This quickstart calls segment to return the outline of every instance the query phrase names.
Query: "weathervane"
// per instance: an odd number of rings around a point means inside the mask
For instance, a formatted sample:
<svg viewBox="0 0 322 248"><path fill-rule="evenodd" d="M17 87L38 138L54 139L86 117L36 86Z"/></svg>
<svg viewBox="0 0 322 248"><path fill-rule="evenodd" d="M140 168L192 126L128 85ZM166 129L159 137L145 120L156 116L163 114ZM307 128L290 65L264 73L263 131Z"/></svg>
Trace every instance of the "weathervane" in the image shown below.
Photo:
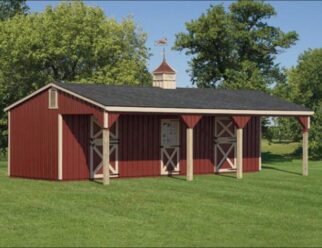
<svg viewBox="0 0 322 248"><path fill-rule="evenodd" d="M166 37L162 38L158 40L157 40L153 43L157 46L161 46L163 49L162 56L163 54L163 60L166 60L165 46L167 46L168 42Z"/></svg>

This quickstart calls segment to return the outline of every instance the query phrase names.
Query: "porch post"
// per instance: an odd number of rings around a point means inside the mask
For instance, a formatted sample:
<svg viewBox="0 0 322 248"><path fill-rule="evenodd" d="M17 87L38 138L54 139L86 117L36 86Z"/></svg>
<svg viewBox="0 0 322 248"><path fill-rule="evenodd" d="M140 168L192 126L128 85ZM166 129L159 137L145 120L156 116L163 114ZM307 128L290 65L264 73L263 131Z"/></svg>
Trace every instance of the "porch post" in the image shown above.
<svg viewBox="0 0 322 248"><path fill-rule="evenodd" d="M302 145L303 152L302 163L302 175L304 176L308 176L308 139L310 124L310 117L306 116L300 116L302 117L298 117L298 120L301 125L303 129L302 140L303 138Z"/></svg>
<svg viewBox="0 0 322 248"><path fill-rule="evenodd" d="M303 153L302 172L303 176L308 176L308 130L303 130Z"/></svg>
<svg viewBox="0 0 322 248"><path fill-rule="evenodd" d="M103 183L104 185L108 185L110 182L109 164L109 148L110 144L109 139L109 129L107 128L103 128L103 143L102 141L103 149Z"/></svg>
<svg viewBox="0 0 322 248"><path fill-rule="evenodd" d="M187 128L186 132L186 136L187 142L186 140L187 148L187 181L192 181L193 179L193 128Z"/></svg>
<svg viewBox="0 0 322 248"><path fill-rule="evenodd" d="M236 164L237 174L237 179L242 179L243 175L243 129L241 128L237 128L236 138L238 139L236 140L237 146L237 151L236 160L237 166Z"/></svg>
<svg viewBox="0 0 322 248"><path fill-rule="evenodd" d="M103 169L103 184L106 185L110 184L110 129L115 122L119 118L119 114L117 113L110 113L104 112L103 115L103 119L102 140L102 153L103 159L102 157Z"/></svg>
<svg viewBox="0 0 322 248"><path fill-rule="evenodd" d="M237 165L236 166L236 175L237 179L242 179L243 177L243 129L251 118L250 116L232 116L232 119L234 123L237 128L236 133L236 144L237 148L236 161Z"/></svg>
<svg viewBox="0 0 322 248"><path fill-rule="evenodd" d="M181 115L182 120L185 124L187 128L186 131L186 180L188 181L192 181L193 179L193 129L198 122L199 122L202 117L201 115L187 114Z"/></svg>

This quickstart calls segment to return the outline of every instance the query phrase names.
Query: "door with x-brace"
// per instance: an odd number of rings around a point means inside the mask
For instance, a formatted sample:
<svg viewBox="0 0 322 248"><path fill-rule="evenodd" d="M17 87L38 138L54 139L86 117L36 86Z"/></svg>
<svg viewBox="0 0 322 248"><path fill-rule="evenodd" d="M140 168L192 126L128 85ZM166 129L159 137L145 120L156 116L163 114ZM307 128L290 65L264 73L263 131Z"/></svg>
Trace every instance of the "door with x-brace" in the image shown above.
<svg viewBox="0 0 322 248"><path fill-rule="evenodd" d="M91 117L90 134L91 139L90 146L90 166L91 178L103 178L102 149L102 128L98 121L97 121L95 117ZM118 158L118 145L119 141L118 134L118 122L115 122L110 129L110 162L109 166L110 172L110 177L119 177Z"/></svg>
<svg viewBox="0 0 322 248"><path fill-rule="evenodd" d="M215 117L214 136L214 149L215 157L214 155L215 172L221 172L235 170L236 168L236 129L234 123L230 117Z"/></svg>
<svg viewBox="0 0 322 248"><path fill-rule="evenodd" d="M170 175L179 173L179 154L180 150L179 143L179 119L162 119L161 122L161 175Z"/></svg>

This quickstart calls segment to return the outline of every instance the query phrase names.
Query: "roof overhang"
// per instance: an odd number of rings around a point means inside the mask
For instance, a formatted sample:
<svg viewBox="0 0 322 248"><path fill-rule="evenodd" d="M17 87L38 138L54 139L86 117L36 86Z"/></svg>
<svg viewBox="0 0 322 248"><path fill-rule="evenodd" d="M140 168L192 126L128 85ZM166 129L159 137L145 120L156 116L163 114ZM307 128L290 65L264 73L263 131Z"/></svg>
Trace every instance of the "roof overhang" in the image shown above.
<svg viewBox="0 0 322 248"><path fill-rule="evenodd" d="M202 109L180 108L170 108L148 107L138 107L106 106L99 103L90 99L73 92L57 85L53 83L50 83L18 101L5 108L4 111L8 111L45 90L53 87L64 92L76 97L102 109L108 112L138 113L149 113L188 114L200 114L235 115L249 115L272 116L311 116L315 113L312 111L304 111L270 110L258 110L218 109Z"/></svg>
<svg viewBox="0 0 322 248"><path fill-rule="evenodd" d="M160 113L183 114L216 114L221 115L225 114L232 115L250 115L271 116L310 116L315 113L312 111L292 111L258 110L244 110L222 109L200 109L178 108L161 108L139 107L118 107L108 106L104 108L108 112L113 112L148 113Z"/></svg>

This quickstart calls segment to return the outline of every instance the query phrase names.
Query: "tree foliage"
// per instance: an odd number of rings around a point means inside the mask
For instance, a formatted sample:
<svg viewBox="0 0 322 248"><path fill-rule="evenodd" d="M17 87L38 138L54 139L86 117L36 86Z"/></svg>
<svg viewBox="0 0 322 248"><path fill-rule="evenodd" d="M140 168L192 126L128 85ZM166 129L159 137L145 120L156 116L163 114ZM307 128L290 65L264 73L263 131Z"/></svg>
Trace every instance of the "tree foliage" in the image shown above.
<svg viewBox="0 0 322 248"><path fill-rule="evenodd" d="M24 14L28 13L29 9L29 8L26 4L26 0L1 0L0 3L0 21L6 20L11 18L15 16L17 14Z"/></svg>
<svg viewBox="0 0 322 248"><path fill-rule="evenodd" d="M278 27L270 26L266 21L276 14L274 9L270 4L260 1L238 1L230 5L227 12L223 5L216 5L212 6L196 20L186 23L187 33L177 33L174 49L181 51L185 50L187 55L192 56L190 64L190 72L192 80L199 87L207 87L242 88L267 90L270 85L284 78L278 64L275 63L276 55L282 51L295 43L298 37L295 32L284 33Z"/></svg>
<svg viewBox="0 0 322 248"><path fill-rule="evenodd" d="M296 66L287 71L287 81L284 82L277 85L275 90L276 94L288 99L293 102L303 105L313 110L315 113L311 120L310 143L310 154L312 158L318 159L322 159L322 69L322 48L318 49L310 49L299 56L298 63ZM280 123L280 128L284 128L286 124ZM295 127L289 127L295 133ZM290 125L287 122L286 125Z"/></svg>
<svg viewBox="0 0 322 248"><path fill-rule="evenodd" d="M1 109L38 88L52 81L68 81L91 82L110 84L121 84L146 85L151 83L151 77L147 67L147 61L150 55L145 45L146 39L146 34L138 29L131 17L126 18L119 22L112 18L107 18L101 8L89 7L81 2L63 2L55 8L48 6L44 12L27 15L18 15L8 20L0 22L0 96L2 100L0 104ZM6 130L4 115L1 114L2 130ZM5 141L1 141L0 147L5 147Z"/></svg>

